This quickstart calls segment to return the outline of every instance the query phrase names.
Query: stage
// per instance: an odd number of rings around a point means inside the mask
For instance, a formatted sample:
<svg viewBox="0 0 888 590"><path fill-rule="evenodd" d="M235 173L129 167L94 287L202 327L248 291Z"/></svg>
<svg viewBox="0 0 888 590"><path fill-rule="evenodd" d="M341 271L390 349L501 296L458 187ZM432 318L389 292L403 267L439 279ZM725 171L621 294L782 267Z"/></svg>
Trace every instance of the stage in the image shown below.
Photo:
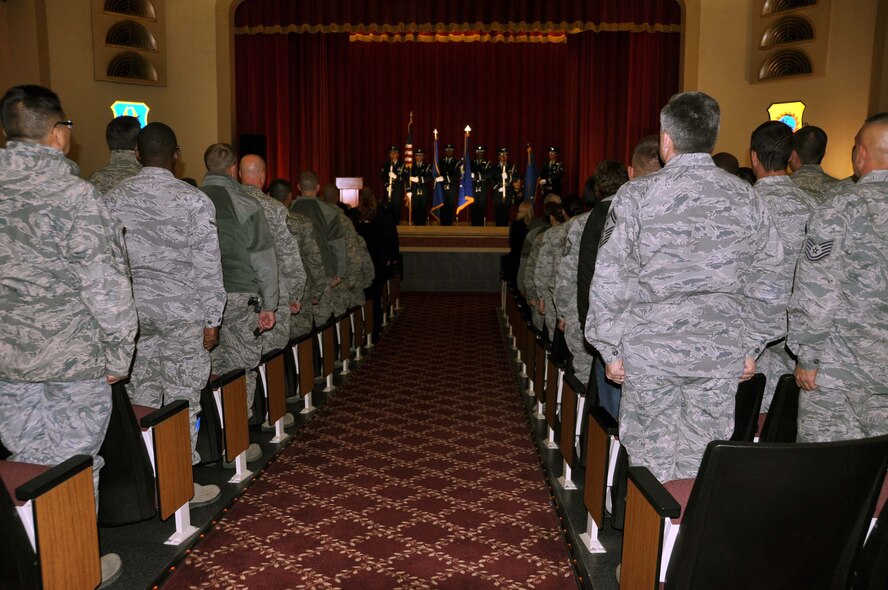
<svg viewBox="0 0 888 590"><path fill-rule="evenodd" d="M404 260L404 270L402 284L402 291L473 292L498 292L500 288L499 272L500 266L500 257L509 251L507 227L477 227L468 225L448 226L412 226L403 224L398 226L401 252Z"/></svg>

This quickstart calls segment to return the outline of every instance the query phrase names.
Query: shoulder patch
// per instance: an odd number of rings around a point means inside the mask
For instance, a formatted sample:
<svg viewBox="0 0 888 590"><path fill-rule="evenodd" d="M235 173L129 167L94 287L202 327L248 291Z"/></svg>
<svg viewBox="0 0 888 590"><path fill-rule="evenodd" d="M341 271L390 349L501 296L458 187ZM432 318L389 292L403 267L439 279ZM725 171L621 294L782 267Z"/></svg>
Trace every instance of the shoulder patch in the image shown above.
<svg viewBox="0 0 888 590"><path fill-rule="evenodd" d="M828 240L817 243L810 237L806 239L804 250L806 258L810 261L816 262L826 258L832 253L834 242L834 240Z"/></svg>
<svg viewBox="0 0 888 590"><path fill-rule="evenodd" d="M616 213L613 207L609 211L602 233L601 239L599 244L599 248L605 245L611 237L616 224Z"/></svg>

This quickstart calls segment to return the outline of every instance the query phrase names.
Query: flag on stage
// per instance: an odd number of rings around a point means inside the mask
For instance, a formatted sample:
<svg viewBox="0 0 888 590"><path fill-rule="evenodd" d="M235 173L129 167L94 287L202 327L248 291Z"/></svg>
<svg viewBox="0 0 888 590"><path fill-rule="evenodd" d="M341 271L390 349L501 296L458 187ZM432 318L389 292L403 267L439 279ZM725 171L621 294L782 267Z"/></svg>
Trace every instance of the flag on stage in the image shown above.
<svg viewBox="0 0 888 590"><path fill-rule="evenodd" d="M536 166L532 150L528 143L527 150L528 157L525 178L525 182L523 200L533 202L537 187L538 176L539 176Z"/></svg>
<svg viewBox="0 0 888 590"><path fill-rule="evenodd" d="M437 178L442 176L439 164L438 145L438 133L436 128L434 131L434 158L432 164L433 168L434 184L431 213L435 218L441 220L436 211L444 206L444 195L442 182L438 182Z"/></svg>
<svg viewBox="0 0 888 590"><path fill-rule="evenodd" d="M408 168L412 168L413 158L413 139L412 135L413 115L412 110L409 115L409 119L407 131L407 137L405 142L404 157L404 165Z"/></svg>
<svg viewBox="0 0 888 590"><path fill-rule="evenodd" d="M456 212L457 215L464 209L474 202L471 166L471 159L469 153L469 136L471 129L467 124L465 131L463 158L463 168L458 197Z"/></svg>

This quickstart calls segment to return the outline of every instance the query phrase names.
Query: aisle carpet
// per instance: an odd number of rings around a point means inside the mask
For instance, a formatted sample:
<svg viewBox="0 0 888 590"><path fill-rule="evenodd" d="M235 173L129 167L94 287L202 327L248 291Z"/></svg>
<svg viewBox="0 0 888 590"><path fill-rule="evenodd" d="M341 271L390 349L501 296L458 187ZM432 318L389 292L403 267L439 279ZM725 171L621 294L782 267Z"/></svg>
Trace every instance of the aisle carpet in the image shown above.
<svg viewBox="0 0 888 590"><path fill-rule="evenodd" d="M490 588L551 589L576 588L575 578L531 439L512 368L505 353L496 313L497 296L482 294L418 294L405 297L403 313L369 356L311 422L295 435L295 440L231 508L165 584L163 588L317 588L378 589L411 588L482 589Z"/></svg>

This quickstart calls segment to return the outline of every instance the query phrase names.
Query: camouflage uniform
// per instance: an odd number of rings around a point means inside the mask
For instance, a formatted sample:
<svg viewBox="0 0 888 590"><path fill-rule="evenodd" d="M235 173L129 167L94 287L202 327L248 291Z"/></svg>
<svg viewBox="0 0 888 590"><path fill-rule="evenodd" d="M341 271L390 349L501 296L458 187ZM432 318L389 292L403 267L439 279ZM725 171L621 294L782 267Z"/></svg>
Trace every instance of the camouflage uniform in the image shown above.
<svg viewBox="0 0 888 590"><path fill-rule="evenodd" d="M810 223L803 254L798 263L794 290L789 307L788 347L798 356L799 367L808 370L818 369L815 390L800 392L798 420L799 441L820 442L861 438L888 434L888 254L888 237L884 231L888 222L888 170L877 170L866 175L815 213Z"/></svg>
<svg viewBox="0 0 888 590"><path fill-rule="evenodd" d="M349 300L349 308L363 307L366 299L364 292L372 283L375 276L375 271L372 260L363 237L355 231L350 237L354 242L354 247L358 254L359 261L358 270L356 277L349 288L350 295Z"/></svg>
<svg viewBox="0 0 888 590"><path fill-rule="evenodd" d="M248 411L251 417L256 385L256 372L251 369L257 367L261 359L261 342L257 334L258 320L256 306L248 304L251 298L256 298L262 311L276 311L279 302L278 269L272 240L262 206L244 193L240 184L228 175L208 173L201 188L210 198L215 206L224 282L228 300L224 312L218 345L211 353L212 373L221 375L240 368L246 372Z"/></svg>
<svg viewBox="0 0 888 590"><path fill-rule="evenodd" d="M327 285L323 262L311 220L300 214L290 212L287 221L288 228L291 234L295 236L299 247L303 267L306 272L306 280L302 294L302 309L299 314L293 315L290 322L290 339L297 338L308 334L312 331L313 319L313 308L312 299L320 299Z"/></svg>
<svg viewBox="0 0 888 590"><path fill-rule="evenodd" d="M346 266L345 275L341 276L342 284L333 290L333 312L335 316L339 317L346 313L349 308L352 297L352 291L357 283L361 270L361 261L356 240L357 233L352 223L340 208L336 220L344 237L345 246Z"/></svg>
<svg viewBox="0 0 888 590"><path fill-rule="evenodd" d="M242 185L246 194L256 199L262 207L274 245L274 250L278 265L279 304L276 314L276 322L273 329L262 333L261 340L263 354L271 351L285 348L289 342L291 314L289 308L289 303L301 302L302 293L305 287L306 276L300 256L298 243L287 227L288 212L282 203L266 195L257 187L250 185Z"/></svg>
<svg viewBox="0 0 888 590"><path fill-rule="evenodd" d="M532 321L533 325L537 330L542 331L545 324L544 317L538 312L538 302L541 295L537 290L537 284L534 276L536 271L537 263L545 232L550 228L547 226L539 230L533 237L529 232L526 242L532 240L524 272L523 283L525 291L525 296L528 301L535 300L537 304L530 305Z"/></svg>
<svg viewBox="0 0 888 590"><path fill-rule="evenodd" d="M564 224L554 226L542 236L533 276L537 295L544 303L544 319L550 338L554 338L558 315L554 301L554 292L557 266L560 264L567 233Z"/></svg>
<svg viewBox="0 0 888 590"><path fill-rule="evenodd" d="M743 371L745 355L756 359L767 343L784 335L786 290L782 243L765 205L748 184L715 166L709 154L676 154L662 170L624 184L614 199L602 235L590 292L586 336L607 363L623 360L626 374L620 411L620 437L633 463L647 466L661 481L695 476L707 442L731 436L737 380Z"/></svg>
<svg viewBox="0 0 888 590"><path fill-rule="evenodd" d="M587 347L577 310L577 277L579 265L580 247L581 238L590 214L584 213L569 220L566 224L566 235L561 263L557 268L554 295L554 303L558 316L565 320L565 340L568 348L572 355L572 367L575 375L583 384L588 382L593 361L593 357Z"/></svg>
<svg viewBox="0 0 888 590"><path fill-rule="evenodd" d="M89 180L103 195L108 193L112 189L121 181L136 175L141 171L142 167L136 157L135 150L112 150L110 156L109 164L95 171Z"/></svg>
<svg viewBox="0 0 888 590"><path fill-rule="evenodd" d="M825 173L822 169L820 165L803 165L791 175L791 180L800 188L810 195L817 201L822 202L825 194L839 182L839 180Z"/></svg>
<svg viewBox="0 0 888 590"><path fill-rule="evenodd" d="M126 231L126 242L131 269L133 290L140 320L140 329L128 392L133 403L156 408L179 399L188 400L191 425L192 462L198 464L196 418L200 410L200 394L210 374L210 356L203 346L203 329L220 326L226 298L223 282L214 206L205 194L174 177L170 171L157 167L146 167L136 176L123 180L105 196L107 207Z"/></svg>
<svg viewBox="0 0 888 590"><path fill-rule="evenodd" d="M792 283L796 265L804 242L807 223L817 207L817 202L814 198L794 184L787 175L761 177L754 186L755 192L765 203L778 230L784 248L784 263L783 274L787 293L791 291ZM778 379L781 375L794 372L795 362L785 345L785 338L769 344L757 361L756 370L766 376L766 388L762 406L762 412L768 411Z"/></svg>
<svg viewBox="0 0 888 590"><path fill-rule="evenodd" d="M104 438L110 414L111 397L106 375L123 376L128 375L137 327L137 315L123 261L115 257L112 247L114 223L94 187L76 176L80 169L57 149L38 144L10 141L0 153L0 324L3 328L0 344L0 437L12 454L10 460L55 465L78 453L93 455L95 480L104 461L96 455Z"/></svg>

